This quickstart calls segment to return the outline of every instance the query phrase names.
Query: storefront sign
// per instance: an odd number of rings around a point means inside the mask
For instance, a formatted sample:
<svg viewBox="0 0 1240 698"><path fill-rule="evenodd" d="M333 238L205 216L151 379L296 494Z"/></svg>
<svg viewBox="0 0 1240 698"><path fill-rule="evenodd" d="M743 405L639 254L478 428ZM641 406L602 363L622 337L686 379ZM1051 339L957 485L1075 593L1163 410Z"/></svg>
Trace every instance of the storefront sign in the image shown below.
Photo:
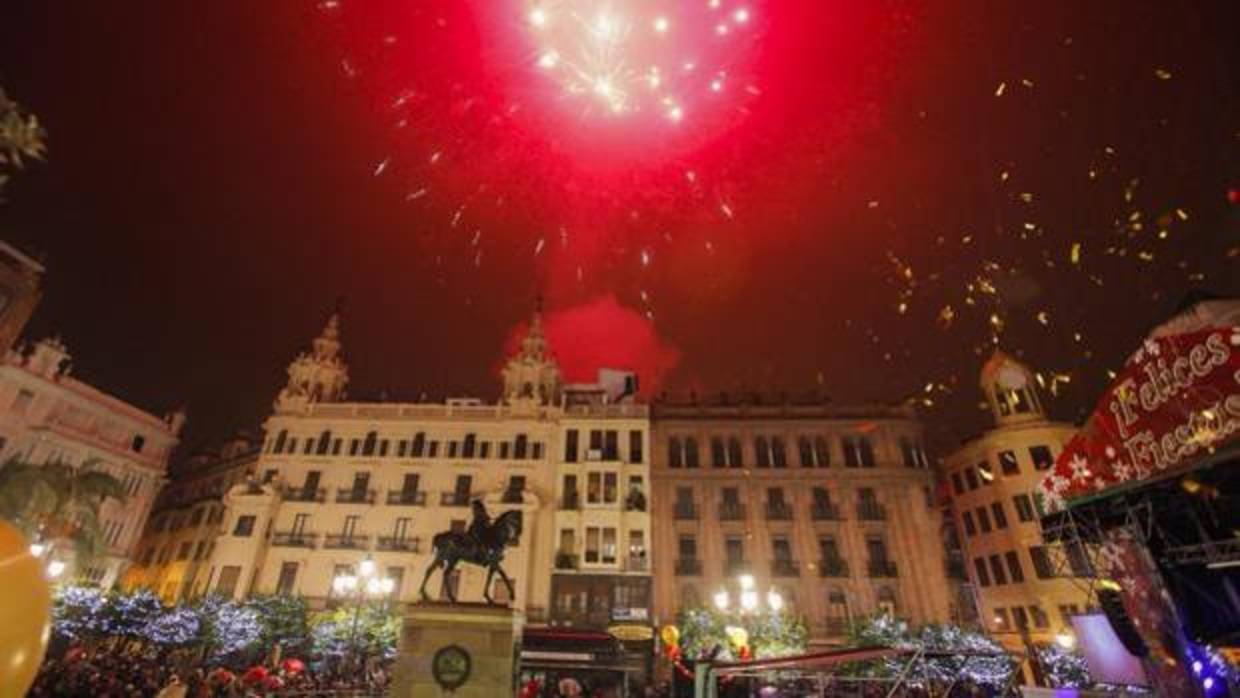
<svg viewBox="0 0 1240 698"><path fill-rule="evenodd" d="M1191 469L1193 462L1206 451L1240 436L1240 328L1216 328L1149 340L1131 357L1079 434L1066 447L1041 485L1048 512L1062 509L1066 500L1098 493L1116 485Z"/></svg>
<svg viewBox="0 0 1240 698"><path fill-rule="evenodd" d="M618 640L628 642L648 641L653 639L653 628L647 625L625 624L618 624L607 627L607 632L612 636Z"/></svg>

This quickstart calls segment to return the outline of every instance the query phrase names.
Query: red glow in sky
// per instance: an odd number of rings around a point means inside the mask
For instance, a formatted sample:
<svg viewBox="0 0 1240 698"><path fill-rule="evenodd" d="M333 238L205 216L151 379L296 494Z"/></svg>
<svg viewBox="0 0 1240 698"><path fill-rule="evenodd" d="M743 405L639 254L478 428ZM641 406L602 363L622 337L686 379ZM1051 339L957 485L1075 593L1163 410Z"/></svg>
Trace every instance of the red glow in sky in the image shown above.
<svg viewBox="0 0 1240 698"><path fill-rule="evenodd" d="M550 311L545 314L544 325L550 346L566 382L589 383L595 382L598 368L617 368L637 371L639 377L641 395L649 396L658 393L668 372L675 368L680 359L680 352L656 334L651 324L640 314L619 304L614 296L604 295L572 307ZM522 323L511 331L506 342L506 354L512 354L528 327L527 323Z"/></svg>

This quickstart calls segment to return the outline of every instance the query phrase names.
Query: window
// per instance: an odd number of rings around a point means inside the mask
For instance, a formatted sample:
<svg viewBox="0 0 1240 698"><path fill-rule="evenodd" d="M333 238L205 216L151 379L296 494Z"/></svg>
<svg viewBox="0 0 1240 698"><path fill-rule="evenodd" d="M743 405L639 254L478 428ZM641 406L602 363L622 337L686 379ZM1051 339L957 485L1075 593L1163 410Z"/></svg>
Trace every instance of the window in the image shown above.
<svg viewBox="0 0 1240 698"><path fill-rule="evenodd" d="M195 547L195 550L193 558L196 561L200 561L203 559L206 548L206 541L198 541Z"/></svg>
<svg viewBox="0 0 1240 698"><path fill-rule="evenodd" d="M386 457L389 451L390 441L387 439L382 439L379 443L379 457Z"/></svg>
<svg viewBox="0 0 1240 698"><path fill-rule="evenodd" d="M603 499L604 503L612 504L616 503L618 496L618 478L616 473L612 472L607 472L603 474Z"/></svg>
<svg viewBox="0 0 1240 698"><path fill-rule="evenodd" d="M790 541L785 536L777 536L772 539L772 551L776 564L791 562L793 560Z"/></svg>
<svg viewBox="0 0 1240 698"><path fill-rule="evenodd" d="M459 442L455 440L451 440L447 442L447 458L453 459L458 456Z"/></svg>
<svg viewBox="0 0 1240 698"><path fill-rule="evenodd" d="M1019 467L1015 452L1008 450L999 452L998 457L1002 473L1006 476L1019 474Z"/></svg>
<svg viewBox="0 0 1240 698"><path fill-rule="evenodd" d="M618 430L606 430L604 434L603 459L607 461L619 461Z"/></svg>
<svg viewBox="0 0 1240 698"><path fill-rule="evenodd" d="M821 559L824 564L835 562L839 562L841 559L837 541L832 537L827 536L819 539L818 543Z"/></svg>
<svg viewBox="0 0 1240 698"><path fill-rule="evenodd" d="M1046 547L1042 546L1032 546L1029 550L1031 560L1032 560L1036 576L1040 579L1050 579L1056 576L1053 563Z"/></svg>
<svg viewBox="0 0 1240 698"><path fill-rule="evenodd" d="M963 483L960 472L952 472L951 477L952 487L954 492L957 496L962 495L964 491Z"/></svg>
<svg viewBox="0 0 1240 698"><path fill-rule="evenodd" d="M995 609L994 621L995 625L998 629L1008 629L1011 625L1008 612L1005 608L1000 607Z"/></svg>
<svg viewBox="0 0 1240 698"><path fill-rule="evenodd" d="M694 500L693 489L690 487L677 487L675 491L675 507L678 512L692 513L694 509Z"/></svg>
<svg viewBox="0 0 1240 698"><path fill-rule="evenodd" d="M565 435L565 443L564 460L568 463L574 463L578 462L579 438L579 431L576 429L568 429Z"/></svg>
<svg viewBox="0 0 1240 698"><path fill-rule="evenodd" d="M875 467L876 464L872 441L867 437L858 437L858 443L860 454L860 461L862 466L869 468Z"/></svg>
<svg viewBox="0 0 1240 698"><path fill-rule="evenodd" d="M982 485L990 484L995 480L995 476L987 461L981 461L976 467Z"/></svg>
<svg viewBox="0 0 1240 698"><path fill-rule="evenodd" d="M977 535L977 532L974 520L971 511L964 511L961 516L965 532L967 537L971 537Z"/></svg>
<svg viewBox="0 0 1240 698"><path fill-rule="evenodd" d="M679 468L683 467L683 454L680 437L673 436L668 438L668 463L670 468Z"/></svg>
<svg viewBox="0 0 1240 698"><path fill-rule="evenodd" d="M1008 524L1002 501L994 501L991 506L995 527L998 529L1003 529L1007 528Z"/></svg>
<svg viewBox="0 0 1240 698"><path fill-rule="evenodd" d="M728 438L728 453L729 467L734 468L739 468L743 467L743 452L740 439L734 436Z"/></svg>
<svg viewBox="0 0 1240 698"><path fill-rule="evenodd" d="M694 536L685 535L678 538L678 554L680 559L685 560L697 560L697 555L696 540Z"/></svg>
<svg viewBox="0 0 1240 698"><path fill-rule="evenodd" d="M298 562L284 562L281 567L276 587L276 594L281 595L291 595L294 590L294 586L298 569Z"/></svg>
<svg viewBox="0 0 1240 698"><path fill-rule="evenodd" d="M992 576L996 585L1000 586L1007 583L1007 579L1001 558L997 553L988 557Z"/></svg>
<svg viewBox="0 0 1240 698"><path fill-rule="evenodd" d="M1077 605L1073 604L1064 604L1057 607L1062 623L1067 626L1071 627L1072 623L1071 622L1073 617L1079 614L1079 609Z"/></svg>
<svg viewBox="0 0 1240 698"><path fill-rule="evenodd" d="M878 536L867 536L866 541L867 552L871 563L886 563L888 560L888 551L882 538Z"/></svg>
<svg viewBox="0 0 1240 698"><path fill-rule="evenodd" d="M135 435L132 440L131 445L132 450L136 453L141 453L145 445L146 441L145 437L142 435Z"/></svg>
<svg viewBox="0 0 1240 698"><path fill-rule="evenodd" d="M601 562L604 564L615 564L617 553L617 530L613 527L604 527L602 530L602 547Z"/></svg>
<svg viewBox="0 0 1240 698"><path fill-rule="evenodd" d="M1033 521L1035 517L1034 510L1030 497L1026 494L1020 494L1013 497L1013 503L1019 519L1022 522L1028 522Z"/></svg>
<svg viewBox="0 0 1240 698"><path fill-rule="evenodd" d="M586 542L584 560L587 563L598 563L600 556L600 529L597 527L587 527L586 532Z"/></svg>
<svg viewBox="0 0 1240 698"><path fill-rule="evenodd" d="M490 457L490 453L491 441L482 441L479 445L479 449L478 458L482 459L486 459Z"/></svg>
<svg viewBox="0 0 1240 698"><path fill-rule="evenodd" d="M33 399L34 393L26 389L20 389L12 404L11 411L15 414L26 414ZM282 447L283 442L279 441Z"/></svg>
<svg viewBox="0 0 1240 698"><path fill-rule="evenodd" d="M325 430L320 435L315 452L318 455L326 455L328 454L332 439L332 434L330 430Z"/></svg>
<svg viewBox="0 0 1240 698"><path fill-rule="evenodd" d="M898 607L895 593L890 587L883 587L878 591L877 598L877 605L880 613L890 616L895 616Z"/></svg>
<svg viewBox="0 0 1240 698"><path fill-rule="evenodd" d="M433 458L437 458L439 451L439 446L440 442L437 440L431 440L428 444L427 449L427 453L428 457Z"/></svg>
<svg viewBox="0 0 1240 698"><path fill-rule="evenodd" d="M233 534L236 537L251 537L256 520L256 516L252 515L244 515L238 517L235 526Z"/></svg>
<svg viewBox="0 0 1240 698"><path fill-rule="evenodd" d="M222 567L216 586L215 590L217 594L225 598L232 598L235 594L237 583L239 579L241 570L240 566L227 565Z"/></svg>
<svg viewBox="0 0 1240 698"><path fill-rule="evenodd" d="M744 563L744 548L743 539L734 536L730 536L725 539L725 558L728 565L733 567Z"/></svg>
<svg viewBox="0 0 1240 698"><path fill-rule="evenodd" d="M202 522L205 510L202 508L196 508L192 513L190 519L190 527L197 527Z"/></svg>
<svg viewBox="0 0 1240 698"><path fill-rule="evenodd" d="M377 446L377 433L371 430L365 437L362 448L362 456L372 456L375 454Z"/></svg>
<svg viewBox="0 0 1240 698"><path fill-rule="evenodd" d="M350 440L349 455L352 456L357 456L359 452L360 446L360 441L355 438Z"/></svg>
<svg viewBox="0 0 1240 698"><path fill-rule="evenodd" d="M640 430L630 430L629 433L628 463L640 463L644 462L643 443L643 432Z"/></svg>
<svg viewBox="0 0 1240 698"><path fill-rule="evenodd" d="M181 543L177 555L177 561L183 561L188 560L190 556L192 548L191 542L187 541Z"/></svg>
<svg viewBox="0 0 1240 698"><path fill-rule="evenodd" d="M990 586L990 578L985 559L980 557L974 559L975 573L978 583L982 587L986 587Z"/></svg>
<svg viewBox="0 0 1240 698"><path fill-rule="evenodd" d="M387 578L392 580L392 590L390 596L395 599L399 599L402 591L404 574L405 568L401 566L387 567ZM504 591L506 594L506 587Z"/></svg>
<svg viewBox="0 0 1240 698"><path fill-rule="evenodd" d="M771 465L771 455L769 443L766 437L758 436L755 440L756 463L758 468L769 468Z"/></svg>
<svg viewBox="0 0 1240 698"><path fill-rule="evenodd" d="M1011 610L1013 622L1018 629L1028 628L1029 624L1028 616L1024 608L1020 606L1013 606Z"/></svg>
<svg viewBox="0 0 1240 698"><path fill-rule="evenodd" d="M463 506L467 504L471 495L472 485L472 476L468 475L459 475L456 479L454 493L455 504L458 506Z"/></svg>
<svg viewBox="0 0 1240 698"><path fill-rule="evenodd" d="M814 438L814 451L816 466L822 468L829 467L830 463L830 451L828 442L825 437L819 436Z"/></svg>
<svg viewBox="0 0 1240 698"><path fill-rule="evenodd" d="M334 438L332 445L332 450L331 452L334 457L340 455L342 449L343 439L341 438Z"/></svg>
<svg viewBox="0 0 1240 698"><path fill-rule="evenodd" d="M724 438L716 436L711 438L710 442L711 460L712 467L717 468L724 468L727 464L726 450Z"/></svg>
<svg viewBox="0 0 1240 698"><path fill-rule="evenodd" d="M685 455L684 453L684 464L686 468L699 468L699 457L698 444L696 438L687 436L684 440Z"/></svg>
<svg viewBox="0 0 1240 698"><path fill-rule="evenodd" d="M1025 580L1022 567L1018 556L1015 551L1007 551L1004 556L1010 578L1013 583L1021 583Z"/></svg>
<svg viewBox="0 0 1240 698"><path fill-rule="evenodd" d="M899 438L899 443L904 464L906 468L918 468L918 460L915 448L911 439L903 436Z"/></svg>
<svg viewBox="0 0 1240 698"><path fill-rule="evenodd" d="M352 541L356 533L357 524L360 519L360 515L346 515L341 532L341 538L346 541Z"/></svg>
<svg viewBox="0 0 1240 698"><path fill-rule="evenodd" d="M774 467L779 468L787 468L787 459L785 443L782 437L773 437L771 441L772 459Z"/></svg>
<svg viewBox="0 0 1240 698"><path fill-rule="evenodd" d="M846 467L857 468L860 464L860 458L856 442L854 438L850 436L845 436L841 438L841 444L844 455L844 463Z"/></svg>
<svg viewBox="0 0 1240 698"><path fill-rule="evenodd" d="M963 471L968 490L971 491L976 490L979 486L977 475L973 468L965 468Z"/></svg>
<svg viewBox="0 0 1240 698"><path fill-rule="evenodd" d="M525 434L518 434L515 440L513 450L513 458L519 460L527 458L528 452L528 436Z"/></svg>
<svg viewBox="0 0 1240 698"><path fill-rule="evenodd" d="M418 492L420 476L418 473L406 473L403 477L401 492L401 500L407 502L415 499Z"/></svg>
<svg viewBox="0 0 1240 698"><path fill-rule="evenodd" d="M309 513L299 513L295 515L292 531L292 535L295 537L299 537L304 534L309 517Z"/></svg>
<svg viewBox="0 0 1240 698"><path fill-rule="evenodd" d="M279 454L283 452L288 438L287 430L281 430L277 435L272 447L272 453ZM19 393L19 401L21 396ZM16 411L16 404L14 411Z"/></svg>
<svg viewBox="0 0 1240 698"><path fill-rule="evenodd" d="M312 439L308 437L304 441L302 453L304 455L310 455L313 451L315 443Z"/></svg>
<svg viewBox="0 0 1240 698"><path fill-rule="evenodd" d="M1046 612L1038 605L1033 605L1029 607L1029 613L1032 618L1034 626L1039 629L1045 629L1049 628L1049 618Z"/></svg>
<svg viewBox="0 0 1240 698"><path fill-rule="evenodd" d="M602 473L596 472L590 472L587 476L587 503L592 504L597 504L601 502L602 496Z"/></svg>
<svg viewBox="0 0 1240 698"><path fill-rule="evenodd" d="M264 471L262 479L262 483L265 484L271 483L274 480L278 473L277 469L268 469Z"/></svg>
<svg viewBox="0 0 1240 698"><path fill-rule="evenodd" d="M424 432L417 432L412 440L411 449L411 456L415 458L420 458L424 456L426 447L426 440Z"/></svg>
<svg viewBox="0 0 1240 698"><path fill-rule="evenodd" d="M1054 465L1054 458L1049 447L1042 445L1029 447L1030 456L1036 470L1046 470L1050 468Z"/></svg>
<svg viewBox="0 0 1240 698"><path fill-rule="evenodd" d="M989 533L992 529L989 513L985 507L979 507L976 511L976 516L981 533Z"/></svg>

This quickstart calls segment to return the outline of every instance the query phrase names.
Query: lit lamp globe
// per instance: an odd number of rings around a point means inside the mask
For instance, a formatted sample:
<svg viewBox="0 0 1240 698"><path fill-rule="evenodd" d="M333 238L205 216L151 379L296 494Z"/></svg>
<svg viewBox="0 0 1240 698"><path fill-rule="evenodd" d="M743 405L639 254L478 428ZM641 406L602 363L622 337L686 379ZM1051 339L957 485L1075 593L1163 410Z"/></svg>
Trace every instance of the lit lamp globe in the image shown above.
<svg viewBox="0 0 1240 698"><path fill-rule="evenodd" d="M0 520L0 577L3 581L4 592L0 597L0 696L24 696L32 683L43 659L50 632L51 593L43 562L32 554L29 543L19 531L7 522Z"/></svg>

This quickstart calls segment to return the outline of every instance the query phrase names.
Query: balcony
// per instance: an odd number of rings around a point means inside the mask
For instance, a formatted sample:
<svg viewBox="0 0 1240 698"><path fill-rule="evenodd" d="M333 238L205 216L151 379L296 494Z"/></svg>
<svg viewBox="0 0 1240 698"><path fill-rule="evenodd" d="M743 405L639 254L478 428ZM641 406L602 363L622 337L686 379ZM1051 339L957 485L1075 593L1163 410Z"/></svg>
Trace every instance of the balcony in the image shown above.
<svg viewBox="0 0 1240 698"><path fill-rule="evenodd" d="M560 506L560 510L580 510L580 497L577 491L568 491L563 496Z"/></svg>
<svg viewBox="0 0 1240 698"><path fill-rule="evenodd" d="M799 565L795 560L783 558L777 558L772 561L771 568L772 577L794 577L799 576Z"/></svg>
<svg viewBox="0 0 1240 698"><path fill-rule="evenodd" d="M767 520L780 521L788 521L792 520L792 511L790 506L784 502L766 502L765 512Z"/></svg>
<svg viewBox="0 0 1240 698"><path fill-rule="evenodd" d="M725 561L723 566L724 572L724 576L729 577L751 573L751 567L748 561L741 559L731 559Z"/></svg>
<svg viewBox="0 0 1240 698"><path fill-rule="evenodd" d="M360 550L368 547L369 540L369 536L365 535L351 534L330 534L325 536L323 546L324 549L351 549Z"/></svg>
<svg viewBox="0 0 1240 698"><path fill-rule="evenodd" d="M894 578L898 576L896 562L889 560L870 560L868 567L869 576L872 578Z"/></svg>
<svg viewBox="0 0 1240 698"><path fill-rule="evenodd" d="M312 548L316 547L317 535L313 533L297 532L287 531L289 532L276 532L272 534L271 541L271 546L284 547L291 547Z"/></svg>
<svg viewBox="0 0 1240 698"><path fill-rule="evenodd" d="M887 517L887 513L885 507L876 502L870 501L862 501L858 503L857 511L857 515L860 520L871 521L884 521Z"/></svg>
<svg viewBox="0 0 1240 698"><path fill-rule="evenodd" d="M828 578L847 578L849 575L849 569L847 561L841 558L823 559L818 564L819 577Z"/></svg>
<svg viewBox="0 0 1240 698"><path fill-rule="evenodd" d="M625 503L625 507L627 511L635 511L644 512L648 509L645 495L639 491L633 491L627 496Z"/></svg>
<svg viewBox="0 0 1240 698"><path fill-rule="evenodd" d="M293 502L317 502L321 503L325 501L326 490L322 488L317 489L300 487L301 488L284 488L283 497L286 501Z"/></svg>
<svg viewBox="0 0 1240 698"><path fill-rule="evenodd" d="M377 540L377 549L381 551L396 551L416 553L420 553L420 539L414 538L391 536L380 536Z"/></svg>
<svg viewBox="0 0 1240 698"><path fill-rule="evenodd" d="M746 509L743 503L726 501L720 504L718 518L722 521L743 521L746 517Z"/></svg>
<svg viewBox="0 0 1240 698"><path fill-rule="evenodd" d="M513 489L507 489L502 496L501 501L506 504L520 504L524 502L523 490Z"/></svg>
<svg viewBox="0 0 1240 698"><path fill-rule="evenodd" d="M374 504L375 500L375 490L367 489L347 488L349 489L338 489L336 496L336 503L363 504Z"/></svg>
<svg viewBox="0 0 1240 698"><path fill-rule="evenodd" d="M647 555L638 555L632 554L627 557L625 570L631 572L645 572L649 571L649 563Z"/></svg>
<svg viewBox="0 0 1240 698"><path fill-rule="evenodd" d="M675 564L674 571L676 576L700 576L702 572L702 565L701 560L693 558L682 558L675 560Z"/></svg>
<svg viewBox="0 0 1240 698"><path fill-rule="evenodd" d="M676 520L694 520L698 519L698 512L696 506L690 502L678 502L674 505L673 518Z"/></svg>
<svg viewBox="0 0 1240 698"><path fill-rule="evenodd" d="M946 563L946 573L949 579L962 580L967 580L966 566L962 560L954 559L949 559Z"/></svg>
<svg viewBox="0 0 1240 698"><path fill-rule="evenodd" d="M555 569L560 570L577 570L579 567L579 558L578 554L559 552L555 558Z"/></svg>
<svg viewBox="0 0 1240 698"><path fill-rule="evenodd" d="M843 518L838 507L829 503L814 503L811 508L811 518L816 521L839 521Z"/></svg>
<svg viewBox="0 0 1240 698"><path fill-rule="evenodd" d="M468 493L449 492L441 493L441 506L450 507L468 507L472 495Z"/></svg>
<svg viewBox="0 0 1240 698"><path fill-rule="evenodd" d="M399 506L426 506L426 491L418 491L392 490L387 493L387 504Z"/></svg>

